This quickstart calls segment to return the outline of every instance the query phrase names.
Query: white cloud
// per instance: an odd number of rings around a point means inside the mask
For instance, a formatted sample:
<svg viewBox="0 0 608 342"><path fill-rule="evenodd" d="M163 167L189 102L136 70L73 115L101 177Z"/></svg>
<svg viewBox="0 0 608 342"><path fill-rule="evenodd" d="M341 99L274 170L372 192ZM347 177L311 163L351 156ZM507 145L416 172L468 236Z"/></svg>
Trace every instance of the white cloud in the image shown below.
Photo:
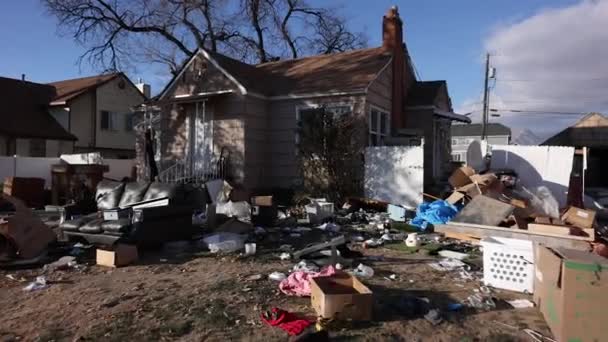
<svg viewBox="0 0 608 342"><path fill-rule="evenodd" d="M497 81L491 99L491 108L523 109L528 110L570 112L585 112L596 111L608 114L608 31L606 24L608 20L608 0L585 1L569 7L544 10L528 18L498 28L486 39L485 48L492 54L491 65L497 68ZM551 115L527 113L503 113L500 119L491 118L491 121L499 121L510 126L516 131L527 128L544 137L551 135L576 121L580 117L564 115ZM467 113L479 99L466 101L459 109ZM481 104L476 104L477 108L481 108Z"/></svg>

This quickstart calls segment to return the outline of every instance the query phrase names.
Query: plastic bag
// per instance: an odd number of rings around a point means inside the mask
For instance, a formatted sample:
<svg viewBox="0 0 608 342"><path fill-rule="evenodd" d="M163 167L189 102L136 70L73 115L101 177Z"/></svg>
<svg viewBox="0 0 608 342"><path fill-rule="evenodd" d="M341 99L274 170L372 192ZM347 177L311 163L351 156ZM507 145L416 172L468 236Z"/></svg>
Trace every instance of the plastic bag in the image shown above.
<svg viewBox="0 0 608 342"><path fill-rule="evenodd" d="M559 205L557 201L548 188L544 186L539 186L539 187L529 190L523 186L521 195L525 197L529 200L531 206L537 213L554 218L559 218Z"/></svg>
<svg viewBox="0 0 608 342"><path fill-rule="evenodd" d="M222 252L227 253L234 252L243 249L246 236L241 235L232 233L225 233L223 232L210 235L202 239L212 253Z"/></svg>
<svg viewBox="0 0 608 342"><path fill-rule="evenodd" d="M374 271L371 267L361 264L359 264L357 268L353 271L353 275L364 278L368 278L373 277L374 273Z"/></svg>

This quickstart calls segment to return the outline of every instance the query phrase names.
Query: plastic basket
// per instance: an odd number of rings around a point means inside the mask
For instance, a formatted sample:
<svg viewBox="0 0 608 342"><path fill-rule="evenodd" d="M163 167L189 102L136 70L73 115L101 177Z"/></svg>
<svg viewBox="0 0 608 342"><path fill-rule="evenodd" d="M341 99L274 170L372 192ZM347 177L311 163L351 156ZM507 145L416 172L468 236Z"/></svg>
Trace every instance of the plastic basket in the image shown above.
<svg viewBox="0 0 608 342"><path fill-rule="evenodd" d="M485 285L497 288L528 293L533 293L534 261L533 242L524 240L495 237L482 238L481 244L483 248L483 281Z"/></svg>

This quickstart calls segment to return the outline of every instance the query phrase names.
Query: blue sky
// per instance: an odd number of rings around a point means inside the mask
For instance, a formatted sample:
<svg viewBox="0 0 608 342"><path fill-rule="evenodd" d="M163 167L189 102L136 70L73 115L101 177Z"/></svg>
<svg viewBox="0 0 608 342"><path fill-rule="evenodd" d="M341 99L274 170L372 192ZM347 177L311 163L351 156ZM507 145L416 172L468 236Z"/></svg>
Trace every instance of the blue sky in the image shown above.
<svg viewBox="0 0 608 342"><path fill-rule="evenodd" d="M597 3L607 3L601 0L592 2L567 0L458 1L438 0L415 1L365 0L333 0L332 4L342 6L343 13L350 18L352 27L366 32L370 46L379 46L381 35L381 17L391 5L397 4L405 25L405 39L417 69L423 80L444 79L448 81L449 89L455 108L462 111L476 109L483 85L483 56L488 47L500 50L495 61L499 76L503 71L514 76L519 69L512 60L502 63L500 55L514 56L520 53L529 31L531 35L545 33L545 27L558 20L549 20L554 17L566 19L569 12L593 14L599 11ZM85 64L77 65L77 58L85 50L68 37L62 37L57 34L56 19L46 14L39 0L20 0L16 1L3 1L0 7L0 39L3 49L0 59L0 76L19 78L25 72L28 80L42 82L92 75L98 71ZM150 82L157 91L163 86L162 81L150 71L140 68L140 73L129 73L133 80L141 77ZM581 33L590 36L588 45L595 41L593 36L603 29L599 28ZM500 89L514 91L500 83L496 87L496 96L500 96ZM513 103L503 103L498 97L497 102L513 107ZM558 39L562 33L558 27L555 31ZM312 0L312 3L323 4L327 1ZM547 23L534 26L535 20L543 22ZM588 107L602 109L603 104ZM602 57L605 61L608 56L604 54ZM543 38L551 41L551 36ZM584 9L581 4L588 4ZM575 40L581 37L570 37Z"/></svg>

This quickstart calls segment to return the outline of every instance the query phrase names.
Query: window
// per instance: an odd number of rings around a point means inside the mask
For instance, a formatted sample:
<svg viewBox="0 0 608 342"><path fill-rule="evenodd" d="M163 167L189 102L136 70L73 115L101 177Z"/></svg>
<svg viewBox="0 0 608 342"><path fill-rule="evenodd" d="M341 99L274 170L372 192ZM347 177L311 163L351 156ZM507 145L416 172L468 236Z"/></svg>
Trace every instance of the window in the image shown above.
<svg viewBox="0 0 608 342"><path fill-rule="evenodd" d="M390 121L388 112L383 111L379 109L372 107L369 117L369 146L377 146L384 145L385 141L389 134L390 130Z"/></svg>
<svg viewBox="0 0 608 342"><path fill-rule="evenodd" d="M458 153L454 153L456 154L452 154L452 161L460 162L461 160L461 155Z"/></svg>
<svg viewBox="0 0 608 342"><path fill-rule="evenodd" d="M120 118L125 116L125 114L121 114L121 113L106 111L101 111L101 130L117 131L119 130L119 126L121 122Z"/></svg>
<svg viewBox="0 0 608 342"><path fill-rule="evenodd" d="M456 139L451 139L451 144L454 145L458 145L458 140Z"/></svg>

